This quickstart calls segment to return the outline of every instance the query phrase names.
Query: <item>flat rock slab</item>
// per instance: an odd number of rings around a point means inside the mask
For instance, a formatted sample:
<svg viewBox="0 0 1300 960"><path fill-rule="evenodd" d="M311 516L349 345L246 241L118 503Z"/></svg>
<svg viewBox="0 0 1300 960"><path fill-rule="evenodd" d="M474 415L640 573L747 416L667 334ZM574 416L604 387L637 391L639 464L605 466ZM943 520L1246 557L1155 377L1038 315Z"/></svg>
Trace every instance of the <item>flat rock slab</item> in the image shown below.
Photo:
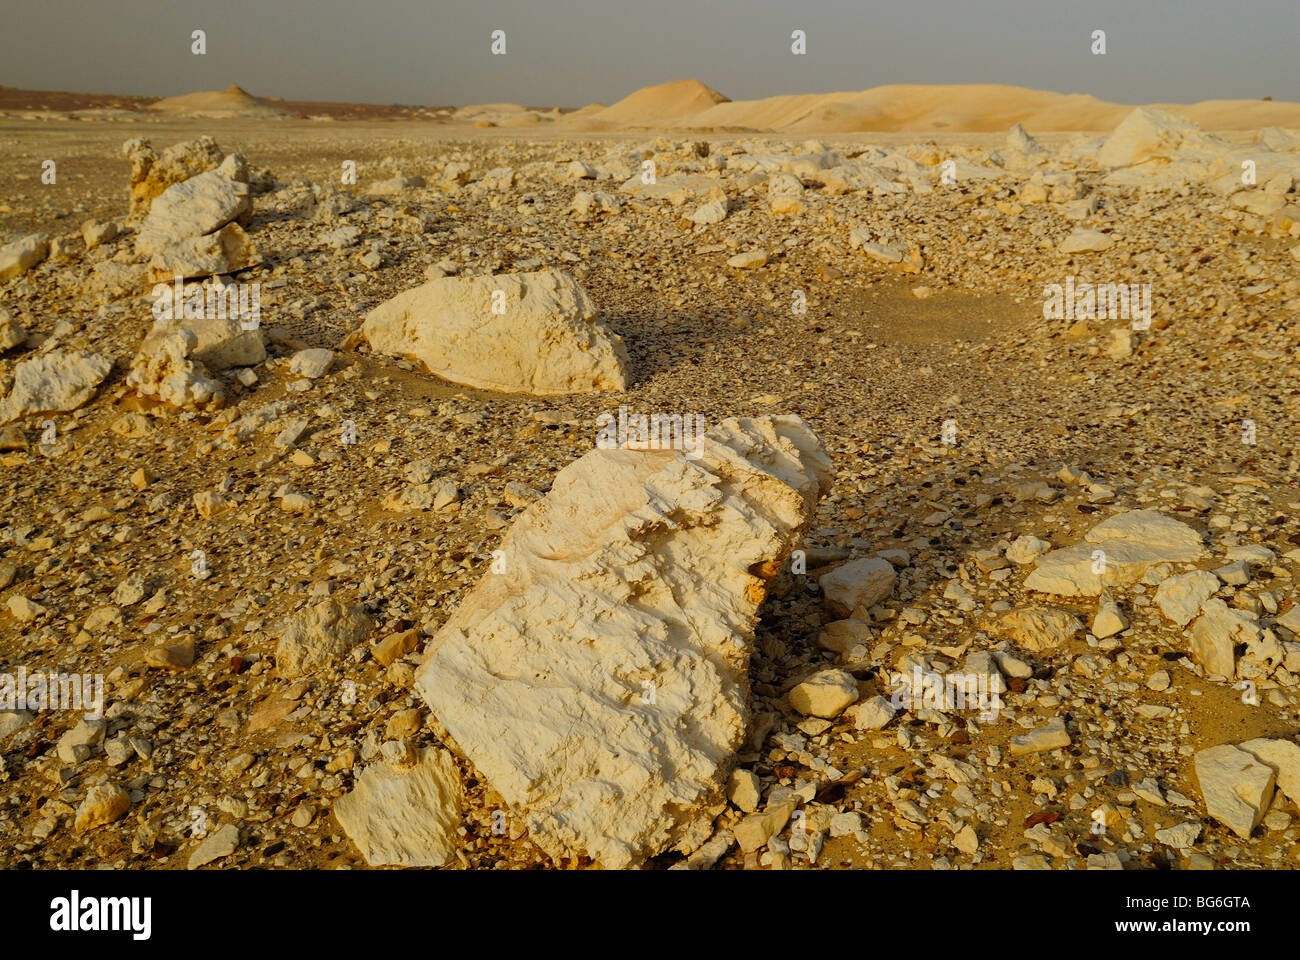
<svg viewBox="0 0 1300 960"><path fill-rule="evenodd" d="M798 416L728 419L707 432L698 459L679 451L594 450L558 472L550 493L524 510L500 544L499 573L485 576L430 643L415 685L455 744L526 822L532 841L554 859L588 855L608 868L632 867L672 847L688 853L712 835L712 820L725 804L725 785L748 726L748 665L758 608L770 582L801 538L832 479L832 465L817 437Z"/></svg>
<svg viewBox="0 0 1300 960"><path fill-rule="evenodd" d="M335 803L334 810L337 820L370 866L391 865L422 867L441 867L452 858L461 841L458 831L461 823L463 796L459 773L453 758L446 750L425 747L414 766L408 769L396 769L384 761L371 764L358 777L354 789Z"/></svg>
<svg viewBox="0 0 1300 960"><path fill-rule="evenodd" d="M1068 611L1044 608L1025 608L1006 612L989 627L997 635L1009 638L1024 650L1037 653L1048 653L1059 649L1067 644L1082 628L1082 623Z"/></svg>
<svg viewBox="0 0 1300 960"><path fill-rule="evenodd" d="M1061 596L1098 596L1106 586L1131 584L1139 579L1152 567L1163 562L1187 562L1199 559L1206 554L1199 533L1187 525L1153 510L1138 510L1117 514L1094 527L1085 535L1085 542L1049 552L1039 558L1036 568L1026 579L1025 588Z"/></svg>
<svg viewBox="0 0 1300 960"><path fill-rule="evenodd" d="M1025 734L1012 737L1010 741L1010 753L1017 756L1047 751L1069 746L1072 742L1063 718L1058 717Z"/></svg>
<svg viewBox="0 0 1300 960"><path fill-rule="evenodd" d="M572 277L556 271L464 278L442 277L400 294L368 313L361 332L377 353L418 358L433 373L449 381L481 389L537 395L559 395L626 389L629 381L626 349L621 339L600 321L595 303Z"/></svg>

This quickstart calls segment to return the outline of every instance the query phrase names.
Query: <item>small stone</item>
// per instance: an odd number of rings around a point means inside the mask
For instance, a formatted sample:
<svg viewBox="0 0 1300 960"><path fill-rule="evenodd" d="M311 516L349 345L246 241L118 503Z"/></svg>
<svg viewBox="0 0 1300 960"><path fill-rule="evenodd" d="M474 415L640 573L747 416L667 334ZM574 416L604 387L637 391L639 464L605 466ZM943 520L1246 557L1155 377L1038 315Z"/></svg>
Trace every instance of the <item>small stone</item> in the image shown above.
<svg viewBox="0 0 1300 960"><path fill-rule="evenodd" d="M845 716L851 718L857 730L869 731L883 729L893 718L897 711L889 699L878 695L852 707L845 711Z"/></svg>
<svg viewBox="0 0 1300 960"><path fill-rule="evenodd" d="M305 377L309 379L317 379L326 375L329 371L334 359L334 352L328 349L312 348L299 351L293 355L290 361L290 373Z"/></svg>
<svg viewBox="0 0 1300 960"><path fill-rule="evenodd" d="M193 870L231 855L237 848L240 840L239 829L235 824L227 824L206 837L191 853L187 861L187 870Z"/></svg>
<svg viewBox="0 0 1300 960"><path fill-rule="evenodd" d="M74 827L77 832L83 833L121 818L129 811L131 804L129 795L124 788L111 782L105 782L91 787L83 801L76 811Z"/></svg>
<svg viewBox="0 0 1300 960"><path fill-rule="evenodd" d="M751 251L737 254L728 259L727 266L737 269L752 269L764 266L768 261L768 254L763 251Z"/></svg>
<svg viewBox="0 0 1300 960"><path fill-rule="evenodd" d="M730 776L727 787L727 797L737 808L746 813L752 813L757 810L761 797L761 787L759 779L752 771L738 767Z"/></svg>
<svg viewBox="0 0 1300 960"><path fill-rule="evenodd" d="M1203 603L1211 598L1220 588L1219 579L1213 574L1199 570L1184 574L1172 576L1163 581L1156 590L1154 601L1165 617L1179 626L1185 626L1197 615Z"/></svg>
<svg viewBox="0 0 1300 960"><path fill-rule="evenodd" d="M1063 718L1052 718L1048 723L1025 734L1012 737L1010 741L1010 752L1014 755L1023 755L1041 752L1068 746L1072 743Z"/></svg>
<svg viewBox="0 0 1300 960"><path fill-rule="evenodd" d="M1092 633L1098 639L1105 639L1121 632L1129 627L1129 623L1118 605L1112 601L1107 601L1100 604L1091 626Z"/></svg>
<svg viewBox="0 0 1300 960"><path fill-rule="evenodd" d="M826 670L815 674L791 689L787 698L793 708L806 716L834 718L858 698L857 682L852 675L840 670Z"/></svg>
<svg viewBox="0 0 1300 960"><path fill-rule="evenodd" d="M1202 827L1199 822L1189 821L1154 832L1157 841L1166 845L1182 851L1190 850L1200 835Z"/></svg>
<svg viewBox="0 0 1300 960"><path fill-rule="evenodd" d="M835 838L854 835L862 828L862 819L860 814L856 812L845 812L834 815L830 820L829 829L831 837Z"/></svg>
<svg viewBox="0 0 1300 960"><path fill-rule="evenodd" d="M893 565L886 560L877 557L854 560L839 566L819 578L826 608L833 615L840 618L848 618L856 607L869 609L887 599L893 592L897 579Z"/></svg>

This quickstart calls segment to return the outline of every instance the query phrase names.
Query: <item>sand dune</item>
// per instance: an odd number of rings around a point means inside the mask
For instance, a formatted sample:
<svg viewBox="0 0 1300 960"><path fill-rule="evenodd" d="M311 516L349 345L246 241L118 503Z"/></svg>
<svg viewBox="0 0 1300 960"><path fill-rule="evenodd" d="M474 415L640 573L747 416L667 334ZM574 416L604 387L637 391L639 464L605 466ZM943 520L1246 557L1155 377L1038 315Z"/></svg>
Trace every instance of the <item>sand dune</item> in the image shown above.
<svg viewBox="0 0 1300 960"><path fill-rule="evenodd" d="M232 85L223 91L204 91L160 100L147 107L152 111L175 115L219 118L224 117L258 117L291 116L292 112L265 100L252 96L237 85Z"/></svg>
<svg viewBox="0 0 1300 960"><path fill-rule="evenodd" d="M565 118L565 125L581 130L648 129L777 131L796 133L905 132L988 132L1004 130L1018 122L1035 132L1111 130L1136 106L1106 102L1085 94L1066 94L995 84L925 85L887 85L863 91L779 96L755 100L732 101L695 79L643 88L603 110L585 110ZM1269 126L1300 127L1300 104L1257 100L1216 100L1193 104L1152 104L1214 130L1253 129Z"/></svg>
<svg viewBox="0 0 1300 960"><path fill-rule="evenodd" d="M643 88L602 110L590 115L591 119L606 123L660 126L677 124L705 112L719 104L727 102L728 98L694 79L674 82Z"/></svg>

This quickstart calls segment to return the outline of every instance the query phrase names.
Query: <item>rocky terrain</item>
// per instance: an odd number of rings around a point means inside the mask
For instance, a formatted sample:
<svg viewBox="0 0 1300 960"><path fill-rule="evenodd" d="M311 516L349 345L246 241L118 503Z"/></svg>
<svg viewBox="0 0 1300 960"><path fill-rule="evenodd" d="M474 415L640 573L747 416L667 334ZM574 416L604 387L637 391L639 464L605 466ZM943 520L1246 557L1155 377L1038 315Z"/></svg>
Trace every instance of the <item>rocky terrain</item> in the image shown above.
<svg viewBox="0 0 1300 960"><path fill-rule="evenodd" d="M1300 865L1300 491L1300 195L1300 137L1281 128L1215 134L1158 110L1137 110L1110 133L819 136L529 132L439 124L0 121L0 345L0 676L102 675L103 713L0 704L0 859L8 869L213 867L1155 869L1293 868ZM636 433L638 415L673 418L678 444Z"/></svg>

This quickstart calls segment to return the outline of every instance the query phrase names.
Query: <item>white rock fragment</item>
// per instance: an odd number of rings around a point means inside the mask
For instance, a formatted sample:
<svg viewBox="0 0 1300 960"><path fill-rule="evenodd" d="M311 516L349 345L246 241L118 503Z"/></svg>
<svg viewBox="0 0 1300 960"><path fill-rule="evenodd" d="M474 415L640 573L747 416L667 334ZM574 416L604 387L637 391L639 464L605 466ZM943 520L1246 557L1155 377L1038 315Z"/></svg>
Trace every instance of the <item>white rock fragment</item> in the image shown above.
<svg viewBox="0 0 1300 960"><path fill-rule="evenodd" d="M1199 534L1189 526L1153 510L1139 510L1118 514L1092 528L1085 536L1085 542L1052 551L1042 556L1025 582L1027 589L1064 596L1098 596L1105 586L1129 584L1141 578L1146 572L1160 563L1187 562L1201 558L1205 553Z"/></svg>
<svg viewBox="0 0 1300 960"><path fill-rule="evenodd" d="M1069 746L1072 742L1063 718L1058 717L1026 734L1013 736L1010 741L1010 751L1012 755L1025 755Z"/></svg>
<svg viewBox="0 0 1300 960"><path fill-rule="evenodd" d="M357 777L354 789L336 802L333 809L339 823L370 866L390 865L420 867L440 867L452 860L462 841L459 833L463 802L460 774L450 753L434 746L420 750L418 762L408 769L395 768L387 762L372 763Z"/></svg>
<svg viewBox="0 0 1300 960"><path fill-rule="evenodd" d="M1114 244L1113 238L1106 234L1091 230L1077 230L1069 236L1060 244L1059 251L1064 254L1084 252L1100 252L1110 249Z"/></svg>
<svg viewBox="0 0 1300 960"><path fill-rule="evenodd" d="M815 435L797 417L726 420L708 432L698 460L677 451L594 450L559 472L548 495L524 510L498 546L510 576L485 576L429 644L415 687L464 754L526 822L531 840L552 857L590 856L609 868L628 867L671 847L689 851L707 839L746 727L747 664L757 608L829 484L832 467Z"/></svg>
<svg viewBox="0 0 1300 960"><path fill-rule="evenodd" d="M1180 627L1185 626L1197 615L1203 603L1209 599L1218 591L1220 584L1214 574L1204 571L1194 571L1169 577L1160 584L1153 599L1165 617Z"/></svg>
<svg viewBox="0 0 1300 960"><path fill-rule="evenodd" d="M204 838L191 853L187 861L187 869L194 870L229 856L237 850L240 839L239 827L234 824L226 824Z"/></svg>
<svg viewBox="0 0 1300 960"><path fill-rule="evenodd" d="M1229 743L1198 751L1194 759L1196 775L1206 804L1207 812L1244 839L1248 839L1267 811L1275 787L1275 774L1273 768L1257 759L1248 752Z"/></svg>
<svg viewBox="0 0 1300 960"><path fill-rule="evenodd" d="M48 256L50 247L48 234L35 233L20 238L0 247L0 283L13 279L44 260Z"/></svg>
<svg viewBox="0 0 1300 960"><path fill-rule="evenodd" d="M329 371L334 359L334 352L328 349L318 348L310 348L296 352L290 360L290 373L305 377L313 380L325 376Z"/></svg>
<svg viewBox="0 0 1300 960"><path fill-rule="evenodd" d="M87 402L94 394L96 387L106 378L112 367L110 359L91 353L54 350L43 354L27 357L14 368L13 385L9 393L0 403L0 425L36 413L70 411Z"/></svg>
<svg viewBox="0 0 1300 960"><path fill-rule="evenodd" d="M292 678L336 661L367 636L373 627L373 621L358 607L347 607L337 599L331 598L305 608L289 619L282 629L276 651L277 672L281 677Z"/></svg>
<svg viewBox="0 0 1300 960"><path fill-rule="evenodd" d="M881 558L875 557L849 561L821 576L818 581L823 593L824 603L829 613L839 618L846 618L858 607L868 609L882 602L891 595L895 587L897 578L893 565Z"/></svg>

